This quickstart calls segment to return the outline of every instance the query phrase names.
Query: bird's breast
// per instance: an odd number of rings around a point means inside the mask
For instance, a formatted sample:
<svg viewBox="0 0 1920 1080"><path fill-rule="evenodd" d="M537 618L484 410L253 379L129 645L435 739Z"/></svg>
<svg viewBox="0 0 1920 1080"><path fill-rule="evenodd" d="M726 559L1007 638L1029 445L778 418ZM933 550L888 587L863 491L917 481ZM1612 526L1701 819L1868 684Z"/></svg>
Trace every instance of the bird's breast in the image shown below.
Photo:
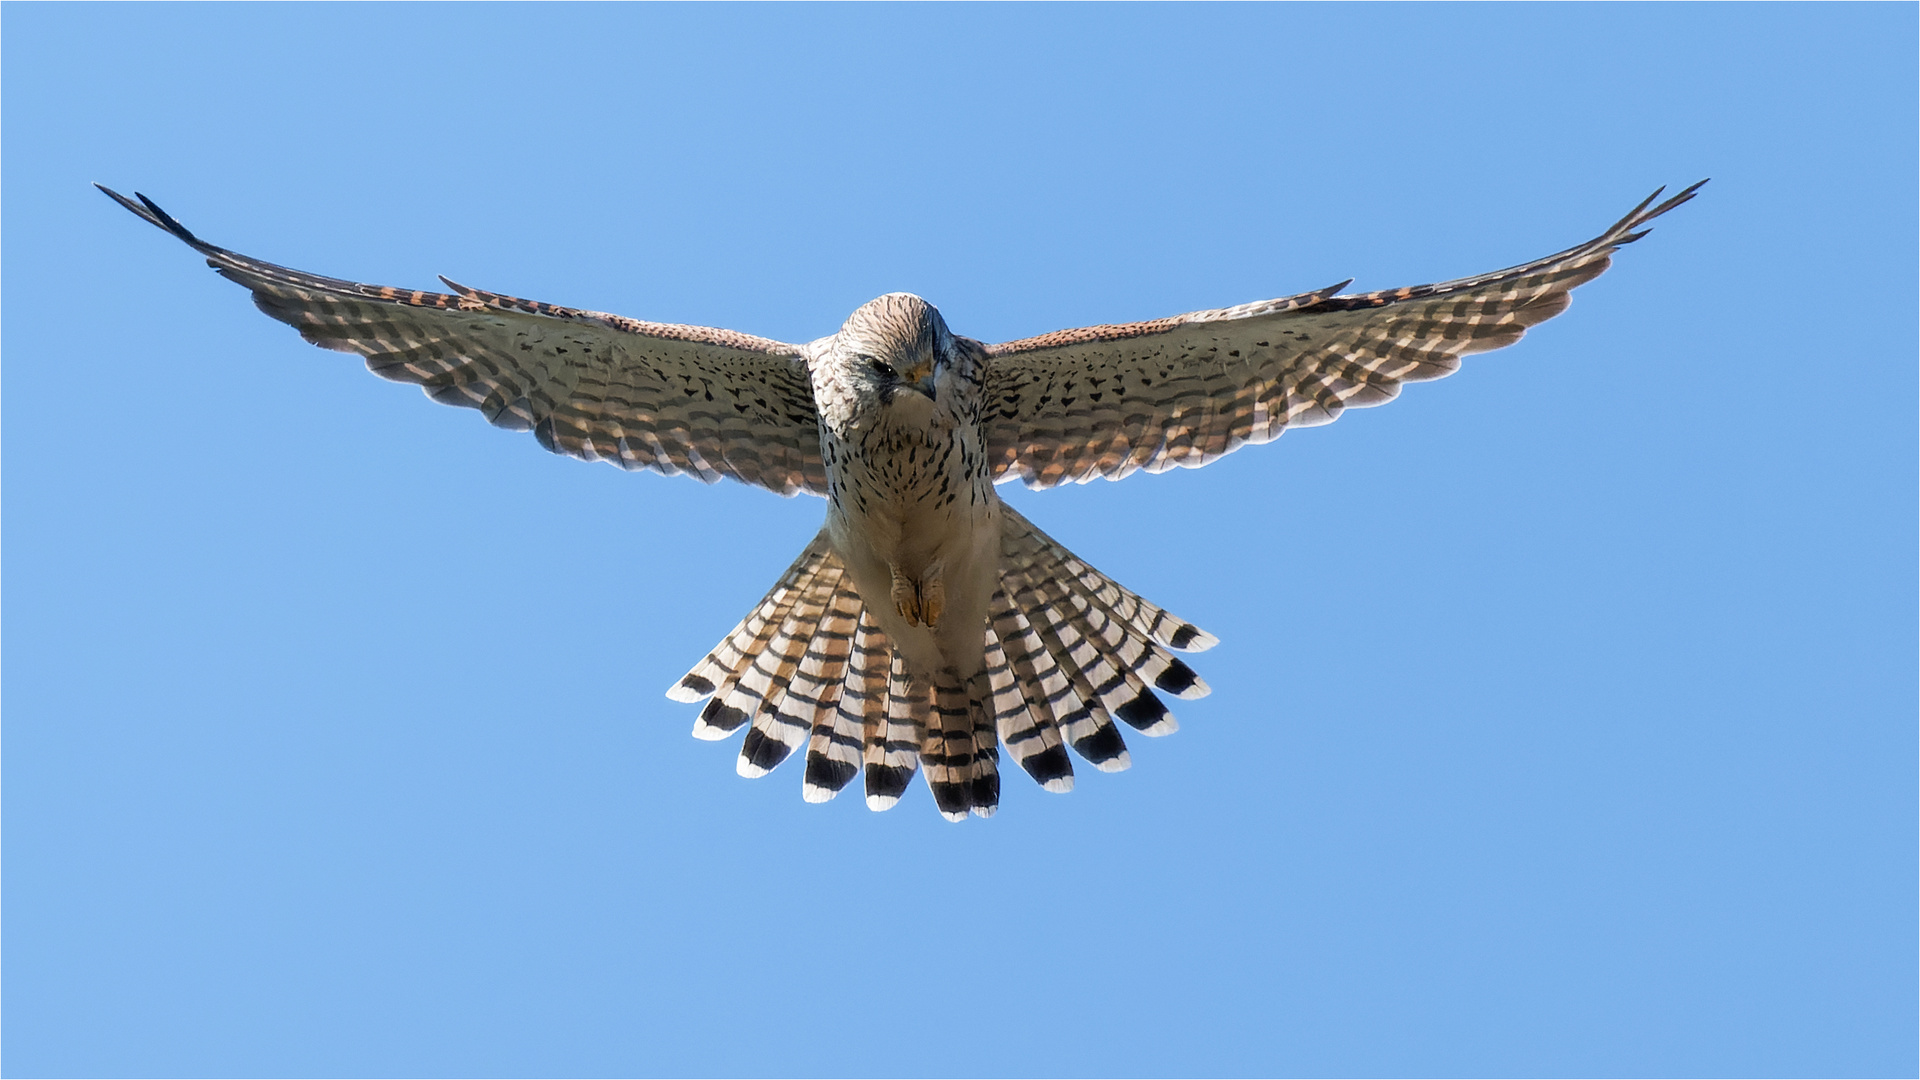
<svg viewBox="0 0 1920 1080"><path fill-rule="evenodd" d="M932 557L932 551L998 508L986 466L981 433L978 424L929 422L916 424L914 413L892 408L880 421L860 431L823 435L832 510L858 522L861 532L870 537L876 550L890 560L908 565Z"/></svg>

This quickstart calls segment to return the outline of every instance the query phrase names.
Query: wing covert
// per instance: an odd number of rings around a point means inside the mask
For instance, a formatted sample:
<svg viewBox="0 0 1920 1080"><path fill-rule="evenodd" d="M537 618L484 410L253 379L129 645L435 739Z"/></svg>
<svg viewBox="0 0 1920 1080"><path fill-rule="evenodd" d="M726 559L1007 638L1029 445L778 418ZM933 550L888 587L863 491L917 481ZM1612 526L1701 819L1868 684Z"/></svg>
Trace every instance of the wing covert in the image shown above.
<svg viewBox="0 0 1920 1080"><path fill-rule="evenodd" d="M1566 309L1572 289L1605 271L1616 248L1642 237L1646 223L1691 199L1703 180L1655 206L1659 190L1599 237L1566 251L1502 271L1443 283L1346 296L1335 295L1344 284L1292 297L1132 324L1081 328L990 346L986 385L987 454L997 482L1018 478L1035 488L1204 465L1246 444L1269 442L1288 428L1330 423L1349 407L1367 407L1394 399L1403 383L1441 378L1458 368L1461 356L1513 344L1530 328Z"/></svg>
<svg viewBox="0 0 1920 1080"><path fill-rule="evenodd" d="M509 297L445 282L453 294L398 289L320 277L250 258L203 242L142 195L137 203L101 186L120 205L192 246L222 275L248 288L261 311L298 329L307 342L364 357L369 370L388 379L419 385L435 401L477 409L497 427L532 431L544 448L590 461L606 461L626 469L689 474L711 483L728 476L787 496L801 491L824 496L827 487L809 376L798 346L719 329L647 322Z"/></svg>

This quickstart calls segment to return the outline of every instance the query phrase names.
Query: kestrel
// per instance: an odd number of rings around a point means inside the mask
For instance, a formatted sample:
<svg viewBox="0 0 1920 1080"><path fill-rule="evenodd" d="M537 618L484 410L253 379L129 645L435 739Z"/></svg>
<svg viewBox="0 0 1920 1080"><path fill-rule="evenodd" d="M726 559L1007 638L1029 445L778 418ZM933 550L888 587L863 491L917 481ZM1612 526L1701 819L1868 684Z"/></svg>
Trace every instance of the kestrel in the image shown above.
<svg viewBox="0 0 1920 1080"><path fill-rule="evenodd" d="M361 284L274 266L203 242L144 196L110 198L199 251L219 273L251 290L256 305L318 346L359 354L378 376L419 385L436 401L478 409L494 425L531 432L548 451L713 482L728 477L787 495L804 492L827 499L826 524L761 602L667 694L703 706L693 734L715 740L746 728L737 771L757 778L805 746L804 798L826 802L862 773L869 808L891 808L919 769L942 816L957 821L997 809L999 746L1049 792L1072 788L1071 750L1103 772L1131 763L1116 720L1150 736L1177 728L1158 692L1197 699L1209 688L1174 652L1206 650L1217 639L1128 590L1075 556L998 498L994 485L1017 478L1035 488L1204 465L1238 448L1394 399L1403 383L1446 377L1465 355L1506 346L1568 306L1570 290L1604 272L1615 249L1640 238L1649 222L1693 197L1698 183L1655 205L1659 190L1591 242L1507 270L1436 284L1341 296L1341 287L1133 324L1093 326L989 346L952 333L937 308L915 295L894 292L863 305L833 334L797 345L720 329L655 323L519 299L445 282L450 294Z"/></svg>

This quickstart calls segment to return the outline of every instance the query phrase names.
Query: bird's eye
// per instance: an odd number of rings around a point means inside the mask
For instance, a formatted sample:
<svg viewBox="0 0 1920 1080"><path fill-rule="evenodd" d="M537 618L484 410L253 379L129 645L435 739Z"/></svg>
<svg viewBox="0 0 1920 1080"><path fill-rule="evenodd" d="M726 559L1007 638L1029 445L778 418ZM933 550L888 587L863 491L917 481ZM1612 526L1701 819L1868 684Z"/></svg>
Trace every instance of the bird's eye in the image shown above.
<svg viewBox="0 0 1920 1080"><path fill-rule="evenodd" d="M894 368L882 361L871 357L865 357L867 362L876 374L884 378L896 378L897 374Z"/></svg>

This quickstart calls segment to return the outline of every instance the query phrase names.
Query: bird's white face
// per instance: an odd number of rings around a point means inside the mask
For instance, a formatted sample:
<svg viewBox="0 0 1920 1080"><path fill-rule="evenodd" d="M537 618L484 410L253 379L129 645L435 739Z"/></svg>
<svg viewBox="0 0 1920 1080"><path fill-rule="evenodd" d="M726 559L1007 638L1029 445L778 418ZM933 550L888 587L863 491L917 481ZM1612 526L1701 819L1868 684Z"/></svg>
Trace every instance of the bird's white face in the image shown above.
<svg viewBox="0 0 1920 1080"><path fill-rule="evenodd" d="M879 298L857 309L836 335L815 344L819 350L810 357L810 368L822 419L841 431L863 429L885 416L916 425L929 423L942 397L960 392L965 358L936 308L917 296L897 292Z"/></svg>

